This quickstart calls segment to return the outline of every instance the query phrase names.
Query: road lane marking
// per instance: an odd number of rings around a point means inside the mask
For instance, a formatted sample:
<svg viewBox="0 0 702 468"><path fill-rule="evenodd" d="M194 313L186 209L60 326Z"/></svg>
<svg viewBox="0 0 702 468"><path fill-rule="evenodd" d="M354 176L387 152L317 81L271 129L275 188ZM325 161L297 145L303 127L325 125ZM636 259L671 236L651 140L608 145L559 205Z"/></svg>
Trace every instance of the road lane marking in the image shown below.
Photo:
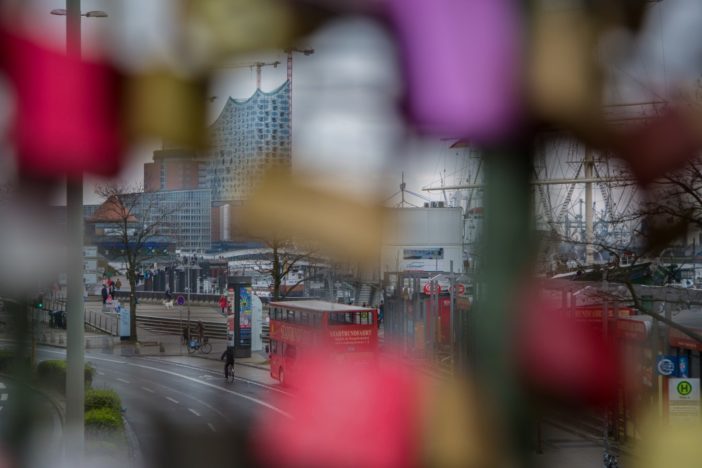
<svg viewBox="0 0 702 468"><path fill-rule="evenodd" d="M108 362L132 366L166 374L174 376L197 383L201 385L210 387L217 390L234 395L240 398L248 400L258 405L265 407L282 415L288 418L293 419L289 413L277 407L262 400L237 392L215 385L205 381L171 371L154 367L130 362L104 358L90 355L85 357L92 360ZM42 348L42 351L45 352L64 355L66 353Z"/></svg>
<svg viewBox="0 0 702 468"><path fill-rule="evenodd" d="M206 402L187 393L180 391L176 390L171 387L164 385L156 384L162 387L167 391L178 394L183 395L185 398L193 400L203 406L211 410L229 422L231 422L230 418L221 411Z"/></svg>
<svg viewBox="0 0 702 468"><path fill-rule="evenodd" d="M126 384L130 384L131 382L125 379L121 378L117 377L119 378L116 378L116 380L120 381Z"/></svg>
<svg viewBox="0 0 702 468"><path fill-rule="evenodd" d="M101 376L104 376L105 374L104 372L98 371L97 374Z"/></svg>
<svg viewBox="0 0 702 468"><path fill-rule="evenodd" d="M150 393L155 393L154 390L151 389L147 387L140 387L144 390Z"/></svg>
<svg viewBox="0 0 702 468"><path fill-rule="evenodd" d="M155 362L182 367L189 369L208 372L219 377L223 376L221 372L210 369L190 365L182 363L169 361L156 358L152 358L142 357L141 360ZM295 396L294 394L280 389L272 385L266 384L242 377L235 376L235 380L242 381L252 385L262 387L291 397Z"/></svg>
<svg viewBox="0 0 702 468"><path fill-rule="evenodd" d="M8 394L6 393L2 393L4 394L0 395L0 401L6 401L8 398Z"/></svg>
<svg viewBox="0 0 702 468"><path fill-rule="evenodd" d="M179 402L176 400L168 396L165 397L165 398L170 401L174 403L174 404L178 404Z"/></svg>
<svg viewBox="0 0 702 468"><path fill-rule="evenodd" d="M199 417L201 415L198 412L191 408L188 408L189 411L195 415Z"/></svg>
<svg viewBox="0 0 702 468"><path fill-rule="evenodd" d="M212 432L216 432L216 430L212 423L209 423L207 424L209 428L210 428Z"/></svg>
<svg viewBox="0 0 702 468"><path fill-rule="evenodd" d="M247 400L276 412L288 418L292 419L292 416L287 412L277 407L262 400L237 392L221 387L205 381L175 372L146 365L131 363L127 363L128 365L166 374L174 376L210 387L217 390L234 395ZM94 358L99 360L102 358Z"/></svg>
<svg viewBox="0 0 702 468"><path fill-rule="evenodd" d="M4 383L0 382L0 389L5 389L6 387Z"/></svg>

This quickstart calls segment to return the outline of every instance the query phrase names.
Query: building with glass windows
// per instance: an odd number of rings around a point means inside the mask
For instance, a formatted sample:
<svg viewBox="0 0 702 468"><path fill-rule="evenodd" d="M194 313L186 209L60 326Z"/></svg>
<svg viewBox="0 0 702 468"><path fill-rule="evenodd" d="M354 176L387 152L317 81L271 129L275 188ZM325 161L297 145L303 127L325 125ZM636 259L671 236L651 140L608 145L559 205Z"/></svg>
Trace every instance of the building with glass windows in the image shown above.
<svg viewBox="0 0 702 468"><path fill-rule="evenodd" d="M205 251L211 248L211 192L207 189L198 189L135 193L122 195L128 209L121 208L122 204L114 197L104 202L86 221L86 237L91 243L100 247L101 253L125 250L123 237L125 217L124 212L128 214L127 224L128 237L136 239L141 230L148 230L148 235L141 237L142 247L150 249L160 254L171 254L175 248L191 251Z"/></svg>
<svg viewBox="0 0 702 468"><path fill-rule="evenodd" d="M173 239L178 248L189 251L198 251L202 252L210 249L212 234L211 230L212 216L212 206L211 193L209 189L196 189L192 190L175 190L152 192L147 192L140 194L144 199L144 206L157 206L159 210L150 210L145 216L160 216L164 218L161 234Z"/></svg>
<svg viewBox="0 0 702 468"><path fill-rule="evenodd" d="M259 89L250 97L244 100L229 98L222 111L210 128L212 144L209 154L208 180L212 195L212 200L216 203L239 202L247 199L252 187L263 174L266 168L273 165L291 168L290 86L287 81L272 92L264 92Z"/></svg>

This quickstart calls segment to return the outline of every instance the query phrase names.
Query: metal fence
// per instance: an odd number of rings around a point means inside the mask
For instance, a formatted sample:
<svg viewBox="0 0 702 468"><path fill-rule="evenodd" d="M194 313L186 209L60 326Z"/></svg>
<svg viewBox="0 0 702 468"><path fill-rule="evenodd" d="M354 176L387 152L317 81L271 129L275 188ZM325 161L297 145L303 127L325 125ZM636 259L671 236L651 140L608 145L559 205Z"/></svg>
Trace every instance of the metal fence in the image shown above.
<svg viewBox="0 0 702 468"><path fill-rule="evenodd" d="M464 283L468 282L468 278L447 272L431 276L427 273L402 273L385 275L384 318L383 322L385 342L400 349L407 357L426 358L452 368L458 351L465 349L465 341L467 322L470 305L469 294ZM439 289L439 279L449 285L442 290ZM455 287L460 284L460 288Z"/></svg>

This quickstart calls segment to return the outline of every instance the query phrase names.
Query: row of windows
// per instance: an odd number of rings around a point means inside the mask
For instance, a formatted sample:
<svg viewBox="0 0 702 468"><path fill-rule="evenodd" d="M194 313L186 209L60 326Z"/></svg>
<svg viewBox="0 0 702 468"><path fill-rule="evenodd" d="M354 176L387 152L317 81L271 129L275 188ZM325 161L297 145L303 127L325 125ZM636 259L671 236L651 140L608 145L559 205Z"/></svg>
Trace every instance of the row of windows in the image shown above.
<svg viewBox="0 0 702 468"><path fill-rule="evenodd" d="M297 355L296 347L293 345L275 340L271 340L270 345L271 354L276 355L280 355L286 357L290 359L295 359Z"/></svg>
<svg viewBox="0 0 702 468"><path fill-rule="evenodd" d="M270 313L272 319L292 323L319 327L321 323L321 314L317 313L310 313L303 311L297 311L278 308L274 308Z"/></svg>
<svg viewBox="0 0 702 468"><path fill-rule="evenodd" d="M347 325L352 324L369 325L373 324L373 314L370 312L333 312L329 314L329 320L328 318L329 325Z"/></svg>
<svg viewBox="0 0 702 468"><path fill-rule="evenodd" d="M322 313L311 313L303 311L296 311L278 308L275 308L270 311L271 319L293 323L318 327L321 322ZM328 315L328 325L349 325L353 324L360 325L373 325L373 316L372 312L367 312L359 311L357 312L330 312Z"/></svg>

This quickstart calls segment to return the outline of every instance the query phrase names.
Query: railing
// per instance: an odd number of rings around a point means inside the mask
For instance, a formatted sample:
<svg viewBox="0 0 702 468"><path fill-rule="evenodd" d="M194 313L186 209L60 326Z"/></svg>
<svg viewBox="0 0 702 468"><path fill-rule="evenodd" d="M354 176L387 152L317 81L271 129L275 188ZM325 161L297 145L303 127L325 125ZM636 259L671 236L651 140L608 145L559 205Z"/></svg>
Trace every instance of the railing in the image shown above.
<svg viewBox="0 0 702 468"><path fill-rule="evenodd" d="M174 318L167 318L141 315L137 315L137 323L142 327L158 333L176 335L182 335L184 328L187 328L187 321ZM202 321L204 331L204 335L212 339L226 339L227 330L226 324L217 322L208 322ZM196 334L197 321L190 320L190 332L191 336Z"/></svg>
<svg viewBox="0 0 702 468"><path fill-rule="evenodd" d="M191 305L200 304L217 304L221 296L220 294L211 294L191 293L190 298ZM165 293L162 291L136 291L137 300L143 302L160 302L165 300ZM115 291L115 297L124 303L128 302L130 294L130 291ZM171 298L175 301L179 296L183 296L187 304L188 295L185 293L173 292Z"/></svg>
<svg viewBox="0 0 702 468"><path fill-rule="evenodd" d="M112 336L118 336L119 332L119 319L117 315L93 310L85 310L85 325L92 328L97 331L103 332Z"/></svg>

